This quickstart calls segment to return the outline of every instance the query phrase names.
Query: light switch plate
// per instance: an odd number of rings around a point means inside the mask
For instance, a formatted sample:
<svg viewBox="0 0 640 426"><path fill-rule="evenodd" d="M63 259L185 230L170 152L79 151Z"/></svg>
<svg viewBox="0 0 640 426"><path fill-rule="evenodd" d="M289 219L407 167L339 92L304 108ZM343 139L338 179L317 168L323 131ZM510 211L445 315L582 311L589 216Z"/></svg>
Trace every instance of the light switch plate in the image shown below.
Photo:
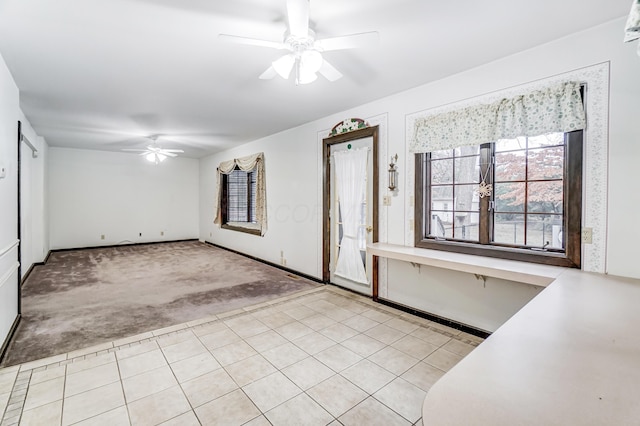
<svg viewBox="0 0 640 426"><path fill-rule="evenodd" d="M0 165L0 179L6 177L6 167L4 165Z"/></svg>
<svg viewBox="0 0 640 426"><path fill-rule="evenodd" d="M391 196L387 195L383 196L383 205L386 206L390 206L391 204Z"/></svg>

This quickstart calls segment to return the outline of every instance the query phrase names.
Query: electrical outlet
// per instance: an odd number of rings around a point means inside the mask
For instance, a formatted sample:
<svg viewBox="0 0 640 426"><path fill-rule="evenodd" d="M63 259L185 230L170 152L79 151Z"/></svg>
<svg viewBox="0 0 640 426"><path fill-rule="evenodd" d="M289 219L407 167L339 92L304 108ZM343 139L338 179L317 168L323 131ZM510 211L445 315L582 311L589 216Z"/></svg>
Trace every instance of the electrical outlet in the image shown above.
<svg viewBox="0 0 640 426"><path fill-rule="evenodd" d="M383 205L386 206L390 206L391 204L391 196L387 195L383 196Z"/></svg>
<svg viewBox="0 0 640 426"><path fill-rule="evenodd" d="M142 233L139 233L139 237L142 237Z"/></svg>
<svg viewBox="0 0 640 426"><path fill-rule="evenodd" d="M101 240L104 240L105 239L105 235L103 233L101 236Z"/></svg>
<svg viewBox="0 0 640 426"><path fill-rule="evenodd" d="M164 231L161 231L160 234L162 236L164 236Z"/></svg>
<svg viewBox="0 0 640 426"><path fill-rule="evenodd" d="M586 227L582 229L582 243L587 244L592 244L593 231L591 227Z"/></svg>

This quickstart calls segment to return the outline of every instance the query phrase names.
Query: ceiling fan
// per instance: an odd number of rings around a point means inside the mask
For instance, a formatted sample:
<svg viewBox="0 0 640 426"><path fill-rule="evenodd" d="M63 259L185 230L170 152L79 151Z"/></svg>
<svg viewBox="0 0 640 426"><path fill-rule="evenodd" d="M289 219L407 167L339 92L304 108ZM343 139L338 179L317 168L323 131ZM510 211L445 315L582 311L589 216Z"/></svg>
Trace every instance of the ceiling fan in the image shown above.
<svg viewBox="0 0 640 426"><path fill-rule="evenodd" d="M145 156L148 161L158 164L163 161L168 157L177 157L177 153L183 153L184 151L180 149L164 149L157 146L157 140L160 135L152 135L147 138L151 140L150 145L143 149L122 149L122 151L133 152L139 152L141 156Z"/></svg>
<svg viewBox="0 0 640 426"><path fill-rule="evenodd" d="M285 79L289 78L291 72L295 70L295 85L311 83L316 80L318 72L332 82L343 76L339 71L323 58L322 52L363 47L370 45L378 40L378 33L374 31L320 39L316 39L315 33L309 26L309 0L287 0L286 6L287 10L288 27L282 42L271 41L225 34L219 34L219 39L224 41L290 51L273 62L271 66L258 77L262 79L271 79L278 75Z"/></svg>

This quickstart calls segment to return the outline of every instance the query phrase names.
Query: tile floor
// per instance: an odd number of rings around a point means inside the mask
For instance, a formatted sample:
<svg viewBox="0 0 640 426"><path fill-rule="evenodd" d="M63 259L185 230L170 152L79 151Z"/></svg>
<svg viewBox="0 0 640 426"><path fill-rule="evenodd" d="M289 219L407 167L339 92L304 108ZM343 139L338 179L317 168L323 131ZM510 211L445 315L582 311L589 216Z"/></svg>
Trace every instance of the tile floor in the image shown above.
<svg viewBox="0 0 640 426"><path fill-rule="evenodd" d="M421 406L427 391L447 371L477 346L483 339L404 313L332 286L324 287L239 310L0 370L0 425L201 425L404 425L421 424Z"/></svg>

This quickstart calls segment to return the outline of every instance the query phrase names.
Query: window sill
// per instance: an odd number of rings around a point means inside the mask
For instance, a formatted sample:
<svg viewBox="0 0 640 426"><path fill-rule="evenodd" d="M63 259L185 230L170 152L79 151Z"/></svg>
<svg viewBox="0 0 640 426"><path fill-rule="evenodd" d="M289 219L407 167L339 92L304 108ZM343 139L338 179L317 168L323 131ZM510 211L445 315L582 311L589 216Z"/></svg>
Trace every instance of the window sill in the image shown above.
<svg viewBox="0 0 640 426"><path fill-rule="evenodd" d="M249 234L261 236L261 229L260 225L256 223L240 222L227 222L220 227L223 229L232 230L234 231L247 233Z"/></svg>
<svg viewBox="0 0 640 426"><path fill-rule="evenodd" d="M547 265L572 268L580 268L568 256L562 253L544 250L540 250L520 248L511 248L503 246L487 244L485 245L468 242L454 241L440 241L432 239L424 239L416 243L417 248L442 251L446 251L463 254L471 255L475 255L487 258L494 258L530 263L537 263Z"/></svg>
<svg viewBox="0 0 640 426"><path fill-rule="evenodd" d="M372 255L424 265L453 270L484 276L488 276L542 287L546 287L560 276L567 268L482 256L420 248L381 243L375 243L367 245L367 252Z"/></svg>

